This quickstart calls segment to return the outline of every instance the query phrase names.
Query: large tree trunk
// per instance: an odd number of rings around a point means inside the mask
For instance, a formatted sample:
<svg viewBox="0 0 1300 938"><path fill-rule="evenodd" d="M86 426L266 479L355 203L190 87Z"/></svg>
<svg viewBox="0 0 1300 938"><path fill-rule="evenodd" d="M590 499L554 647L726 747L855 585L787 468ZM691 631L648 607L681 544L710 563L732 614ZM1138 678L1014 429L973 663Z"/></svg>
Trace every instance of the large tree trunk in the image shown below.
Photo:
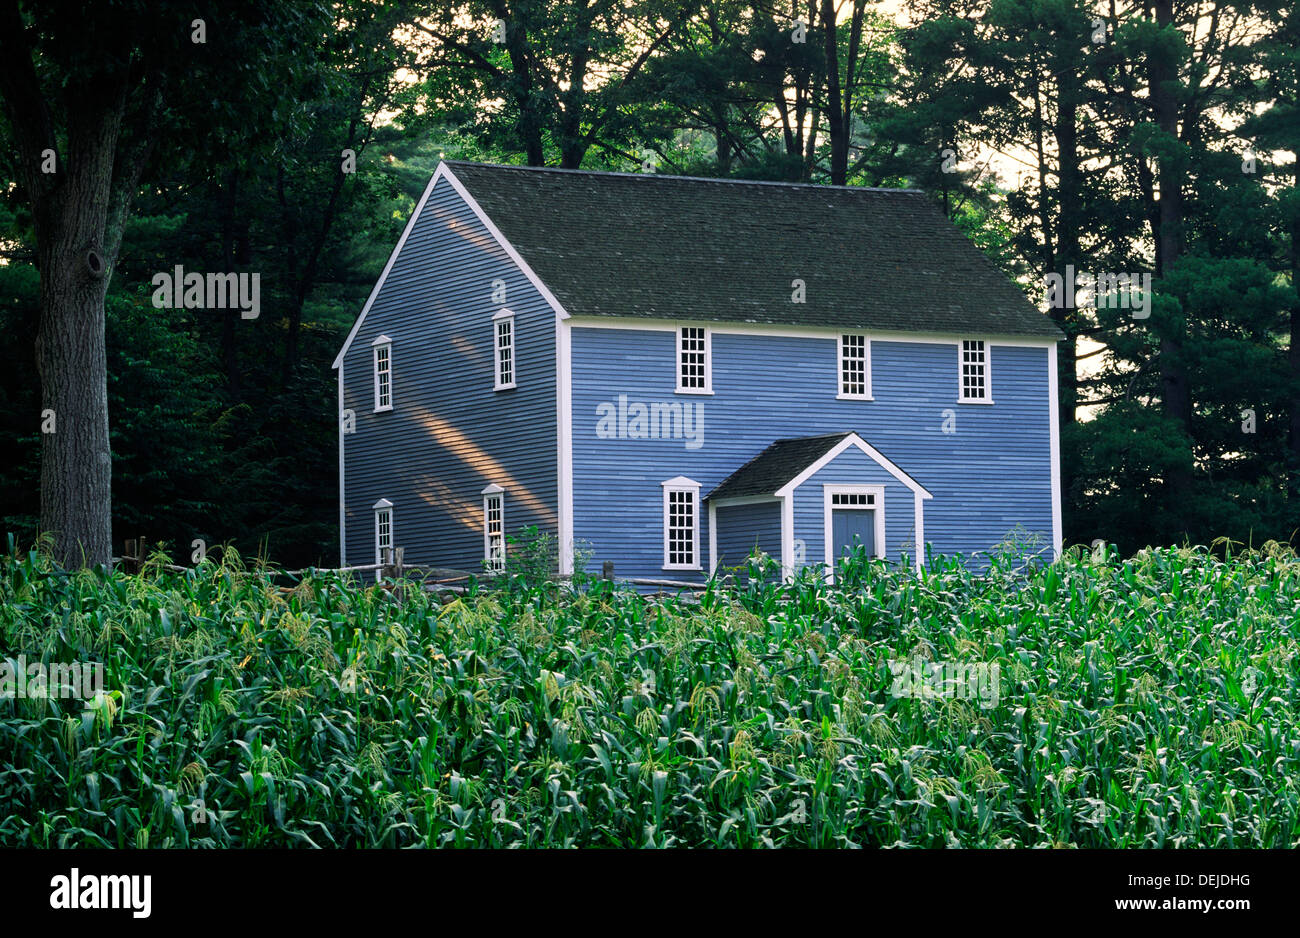
<svg viewBox="0 0 1300 938"><path fill-rule="evenodd" d="M119 235L108 230L113 164L124 101L106 100L112 92L86 89L69 123L68 160L58 170L65 176L37 210L38 253L41 282L41 309L35 354L42 387L42 409L53 414L53 432L42 433L40 501L41 529L55 537L55 559L66 568L111 562L111 455L108 423L105 300Z"/></svg>

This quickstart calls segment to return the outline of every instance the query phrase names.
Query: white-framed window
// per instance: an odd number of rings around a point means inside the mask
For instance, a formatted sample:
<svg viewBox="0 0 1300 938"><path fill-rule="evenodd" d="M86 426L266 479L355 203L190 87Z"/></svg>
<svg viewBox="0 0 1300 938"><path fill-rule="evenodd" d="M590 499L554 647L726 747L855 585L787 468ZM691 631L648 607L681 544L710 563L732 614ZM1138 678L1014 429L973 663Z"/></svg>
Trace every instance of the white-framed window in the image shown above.
<svg viewBox="0 0 1300 938"><path fill-rule="evenodd" d="M711 332L706 326L682 326L677 329L677 384L676 393L694 393L711 394Z"/></svg>
<svg viewBox="0 0 1300 938"><path fill-rule="evenodd" d="M839 336L837 344L839 368L839 380L837 397L841 399L853 399L870 400L872 396L870 358L870 342L866 335L846 333Z"/></svg>
<svg viewBox="0 0 1300 938"><path fill-rule="evenodd" d="M513 312L507 309L502 309L493 318L495 373L494 390L510 389L516 387L515 318Z"/></svg>
<svg viewBox="0 0 1300 938"><path fill-rule="evenodd" d="M664 570L700 570L700 483L680 476L663 482Z"/></svg>
<svg viewBox="0 0 1300 938"><path fill-rule="evenodd" d="M987 343L982 340L963 340L960 345L959 356L959 403L992 403L990 388L990 369Z"/></svg>
<svg viewBox="0 0 1300 938"><path fill-rule="evenodd" d="M392 409L392 340L384 334L372 341L374 368L374 410L378 412Z"/></svg>
<svg viewBox="0 0 1300 938"><path fill-rule="evenodd" d="M488 486L482 491L484 520L484 559L486 568L491 572L503 572L505 568L506 546L504 532L504 490L499 486L494 484Z"/></svg>
<svg viewBox="0 0 1300 938"><path fill-rule="evenodd" d="M391 551L394 545L393 510L393 504L385 497L373 505L375 530L375 563L385 563L385 551Z"/></svg>

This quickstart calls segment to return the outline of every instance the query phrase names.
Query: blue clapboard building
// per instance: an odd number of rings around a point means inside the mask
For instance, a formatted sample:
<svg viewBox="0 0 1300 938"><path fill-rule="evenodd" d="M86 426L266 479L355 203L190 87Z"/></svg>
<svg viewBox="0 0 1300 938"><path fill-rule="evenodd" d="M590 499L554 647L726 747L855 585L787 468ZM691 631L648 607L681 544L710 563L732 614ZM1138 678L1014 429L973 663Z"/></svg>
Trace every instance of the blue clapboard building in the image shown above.
<svg viewBox="0 0 1300 938"><path fill-rule="evenodd" d="M531 525L558 538L561 573L572 572L575 543L594 565L613 560L617 576L698 581L760 549L791 571L808 564L830 569L844 548L857 543L878 557L921 564L926 551L975 557L1013 534L1038 538L1050 556L1061 548L1055 325L919 192L482 165L450 161L440 164L333 365L338 370L340 533L343 565L376 563L385 547L402 546L406 562L464 569L500 568L512 537Z"/></svg>

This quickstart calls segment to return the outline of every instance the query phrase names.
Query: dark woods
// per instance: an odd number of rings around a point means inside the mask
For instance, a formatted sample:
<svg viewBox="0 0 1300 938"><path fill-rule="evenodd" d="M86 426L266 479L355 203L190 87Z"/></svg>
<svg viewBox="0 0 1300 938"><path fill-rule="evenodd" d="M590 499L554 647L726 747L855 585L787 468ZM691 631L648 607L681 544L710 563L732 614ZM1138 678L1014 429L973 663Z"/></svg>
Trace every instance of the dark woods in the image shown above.
<svg viewBox="0 0 1300 938"><path fill-rule="evenodd" d="M788 3L589 0L585 2L343 3L319 7L266 0L229 13L222 5L0 3L0 328L8 363L0 377L0 523L22 540L89 519L77 535L92 559L131 536L164 543L184 563L196 537L292 565L337 562L337 400L331 362L439 157L604 169L922 188L1038 302L1048 273L1149 273L1155 290L1143 305L1050 307L1071 340L1060 347L1066 541L1105 539L1129 550L1148 543L1289 540L1300 525L1300 302L1297 298L1300 18L1291 2L1102 4L1063 0L878 4L847 0ZM158 275L186 272L258 275L257 318L234 304L155 304ZM92 445L106 407L112 501L97 492L108 481ZM86 270L91 248L106 269Z"/></svg>

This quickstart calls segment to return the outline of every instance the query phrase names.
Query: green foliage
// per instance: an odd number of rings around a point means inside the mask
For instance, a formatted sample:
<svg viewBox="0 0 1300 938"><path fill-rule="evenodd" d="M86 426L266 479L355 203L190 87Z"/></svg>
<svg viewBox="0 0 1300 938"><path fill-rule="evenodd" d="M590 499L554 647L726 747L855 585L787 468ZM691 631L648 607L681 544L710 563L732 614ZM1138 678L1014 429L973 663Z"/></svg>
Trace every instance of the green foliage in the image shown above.
<svg viewBox="0 0 1300 938"><path fill-rule="evenodd" d="M165 572L159 555L139 577L97 570L61 574L36 552L0 560L0 648L7 659L104 662L107 692L91 702L0 698L0 746L10 756L0 778L0 845L45 847L850 846L1294 847L1300 844L1300 742L1295 701L1300 671L1294 610L1300 601L1300 564L1272 545L1225 560L1194 549L1144 551L1128 559L1073 550L1058 564L1027 570L1018 551L995 556L982 576L940 559L920 577L878 561L850 561L851 588L832 587L811 573L784 587L754 575L741 592L710 586L697 604L649 598L599 583L584 592L535 588L482 591L445 603L415 588L404 599L323 573L286 587L273 571L247 569L233 551L183 573ZM917 659L998 665L1000 697L992 707L954 696L894 695L890 663Z"/></svg>

